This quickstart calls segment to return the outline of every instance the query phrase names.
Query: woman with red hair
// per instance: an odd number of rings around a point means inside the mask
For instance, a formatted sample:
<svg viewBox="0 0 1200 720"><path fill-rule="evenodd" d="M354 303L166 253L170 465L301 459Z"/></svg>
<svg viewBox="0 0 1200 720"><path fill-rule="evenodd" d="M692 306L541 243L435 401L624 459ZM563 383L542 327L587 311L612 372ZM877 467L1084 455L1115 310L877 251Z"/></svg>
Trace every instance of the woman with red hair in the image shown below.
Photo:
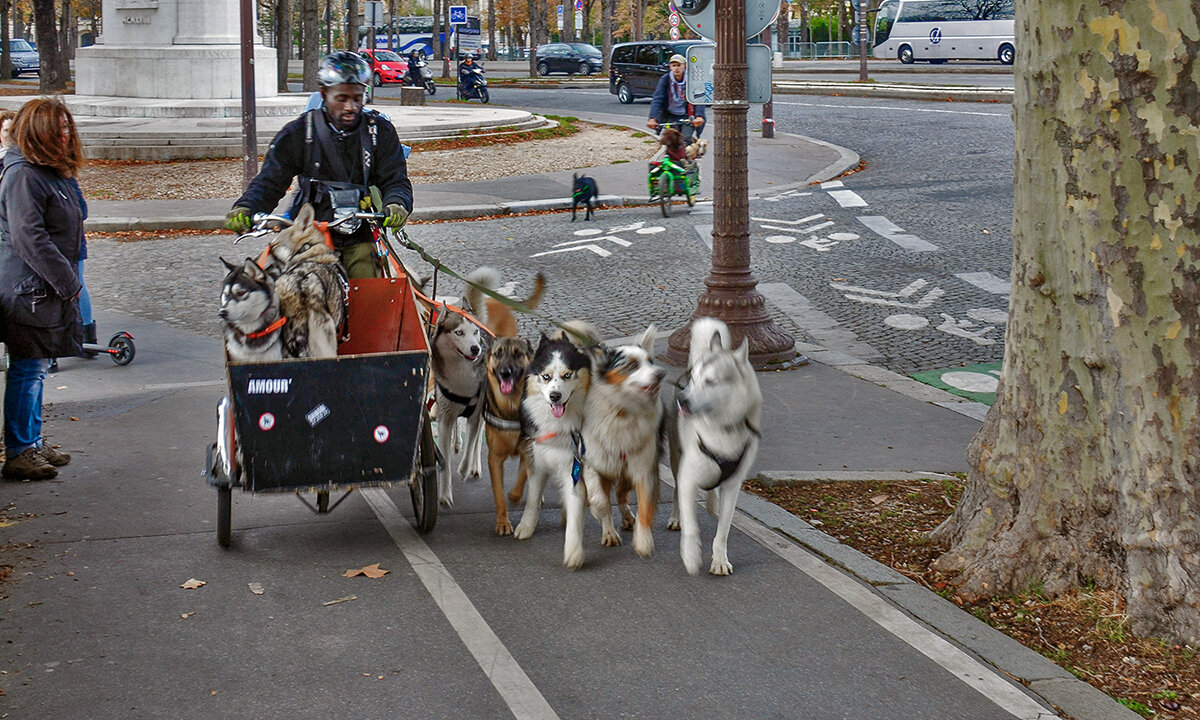
<svg viewBox="0 0 1200 720"><path fill-rule="evenodd" d="M7 343L11 360L7 375L4 402L4 436L7 458L1 471L4 477L25 480L47 479L57 476L57 467L69 462L70 456L43 444L42 429L43 380L52 357L80 355L82 330L78 301L81 285L77 272L83 233L83 209L74 179L83 162L81 143L71 114L60 99L40 98L27 102L17 113L12 132L16 144L3 157L3 180L0 184L0 308L3 318L3 340Z"/></svg>

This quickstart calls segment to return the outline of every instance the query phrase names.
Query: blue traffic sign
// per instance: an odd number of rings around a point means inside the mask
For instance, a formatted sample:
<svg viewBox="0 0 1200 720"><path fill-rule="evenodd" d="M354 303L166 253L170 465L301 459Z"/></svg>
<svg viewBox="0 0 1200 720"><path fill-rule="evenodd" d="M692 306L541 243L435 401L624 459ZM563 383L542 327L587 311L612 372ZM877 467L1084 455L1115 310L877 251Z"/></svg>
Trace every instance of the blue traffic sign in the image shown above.
<svg viewBox="0 0 1200 720"><path fill-rule="evenodd" d="M466 24L467 20L467 6L454 5L449 7L449 16L451 24Z"/></svg>

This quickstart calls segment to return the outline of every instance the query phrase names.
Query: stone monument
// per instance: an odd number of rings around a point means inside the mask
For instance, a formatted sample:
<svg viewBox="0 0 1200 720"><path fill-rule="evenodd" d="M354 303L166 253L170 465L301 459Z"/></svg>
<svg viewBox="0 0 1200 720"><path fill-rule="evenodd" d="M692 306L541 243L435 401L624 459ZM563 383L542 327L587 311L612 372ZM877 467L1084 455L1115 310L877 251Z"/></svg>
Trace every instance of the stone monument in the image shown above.
<svg viewBox="0 0 1200 720"><path fill-rule="evenodd" d="M102 0L104 31L97 44L77 50L76 69L76 95L154 99L239 99L241 95L241 64L239 0ZM257 32L254 51L255 91L259 99L277 95L275 50L262 45Z"/></svg>

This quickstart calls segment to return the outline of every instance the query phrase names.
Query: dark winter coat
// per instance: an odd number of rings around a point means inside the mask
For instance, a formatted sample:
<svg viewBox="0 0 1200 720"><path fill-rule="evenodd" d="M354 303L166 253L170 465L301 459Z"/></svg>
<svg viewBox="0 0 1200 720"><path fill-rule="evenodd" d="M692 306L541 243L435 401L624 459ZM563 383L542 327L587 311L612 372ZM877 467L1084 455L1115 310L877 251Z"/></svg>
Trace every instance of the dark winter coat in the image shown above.
<svg viewBox="0 0 1200 720"><path fill-rule="evenodd" d="M407 175L406 162L396 130L388 119L370 109L365 109L358 128L342 135L330 130L331 147L323 147L316 130L310 132L309 120L329 126L322 110L316 109L303 114L283 127L273 140L260 171L233 206L246 208L254 212L271 212L287 190L294 176L315 180L379 187L384 205L398 203L411 212L413 205L412 185ZM291 214L295 218L303 202L311 202L317 212L317 220L326 221L333 219L328 198L306 195L307 187L302 179L302 188ZM334 242L340 246L373 240L365 224L358 233L348 238L334 233ZM348 176L337 176L331 156L336 153ZM363 149L372 146L370 169L364 174Z"/></svg>
<svg viewBox="0 0 1200 720"><path fill-rule="evenodd" d="M77 299L81 288L77 268L83 236L83 209L73 179L60 176L53 168L30 164L16 148L11 148L3 159L3 180L0 184L0 309L4 320L3 338L14 358L50 358L76 355L81 352L81 318Z"/></svg>
<svg viewBox="0 0 1200 720"><path fill-rule="evenodd" d="M651 100L650 110L648 117L654 119L661 124L669 120L667 109L668 105L668 95L673 73L669 71L660 77ZM689 114L697 117L706 118L706 114L704 106L686 103L686 108Z"/></svg>

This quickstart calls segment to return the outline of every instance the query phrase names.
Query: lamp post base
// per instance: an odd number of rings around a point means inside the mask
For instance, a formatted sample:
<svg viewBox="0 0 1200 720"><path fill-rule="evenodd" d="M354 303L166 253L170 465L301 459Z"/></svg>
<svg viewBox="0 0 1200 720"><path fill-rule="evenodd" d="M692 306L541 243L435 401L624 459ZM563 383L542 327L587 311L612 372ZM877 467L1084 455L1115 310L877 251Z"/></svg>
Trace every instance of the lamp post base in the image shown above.
<svg viewBox="0 0 1200 720"><path fill-rule="evenodd" d="M750 361L755 370L779 370L792 369L808 363L808 359L796 350L794 338L777 326L766 312L765 299L751 283L750 287L739 289L715 289L710 287L699 299L697 308L691 318L712 317L722 320L729 326L733 348L738 348L745 339L750 343ZM659 359L668 364L676 366L686 366L688 362L691 322L670 335L667 350Z"/></svg>

